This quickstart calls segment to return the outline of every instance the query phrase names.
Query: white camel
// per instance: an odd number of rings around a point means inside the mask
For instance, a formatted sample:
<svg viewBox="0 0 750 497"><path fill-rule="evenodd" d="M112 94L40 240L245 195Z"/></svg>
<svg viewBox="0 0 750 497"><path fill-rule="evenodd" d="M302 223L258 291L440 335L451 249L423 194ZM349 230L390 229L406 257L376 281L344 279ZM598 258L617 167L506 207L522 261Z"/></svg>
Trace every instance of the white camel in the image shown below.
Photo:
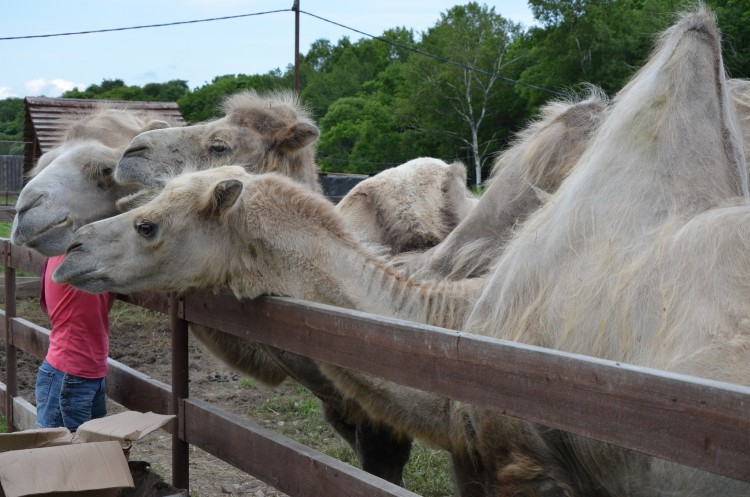
<svg viewBox="0 0 750 497"><path fill-rule="evenodd" d="M279 175L248 175L242 168L228 167L176 177L154 201L133 211L81 228L55 278L91 291L183 290L192 287L230 287L238 296L251 297L266 293L289 295L568 351L743 384L750 378L750 307L745 294L750 213L744 155L724 77L718 30L711 15L702 8L684 17L664 34L650 60L618 95L578 163L556 193L516 233L488 279L429 283L405 279L359 245L330 205ZM552 436L535 425L324 364L323 371L373 415L430 440L475 464L461 469L459 487L463 495L731 495L748 495L749 485L570 435Z"/></svg>
<svg viewBox="0 0 750 497"><path fill-rule="evenodd" d="M90 222L117 214L115 202L123 196L133 192L132 188L124 187L113 180L112 175L122 153L133 137L144 131L170 126L166 121L147 118L137 111L119 109L103 104L87 113L82 114L62 126L68 128L60 145L41 156L31 172L31 179L20 192L16 205L16 214L11 232L11 241L17 245L26 245L47 256L64 253L76 229Z"/></svg>

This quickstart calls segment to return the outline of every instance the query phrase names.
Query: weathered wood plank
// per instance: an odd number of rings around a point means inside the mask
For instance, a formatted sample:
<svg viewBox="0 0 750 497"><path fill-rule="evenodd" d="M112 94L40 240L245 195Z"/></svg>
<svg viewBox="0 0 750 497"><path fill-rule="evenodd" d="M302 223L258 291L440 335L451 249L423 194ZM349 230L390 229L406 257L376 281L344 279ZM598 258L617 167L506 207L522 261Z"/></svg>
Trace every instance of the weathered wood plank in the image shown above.
<svg viewBox="0 0 750 497"><path fill-rule="evenodd" d="M290 496L321 497L378 497L383 496L414 497L418 495L286 438L279 434L261 427L252 422L219 409L203 401L188 399L183 402L182 413L187 442L200 448L271 485Z"/></svg>
<svg viewBox="0 0 750 497"><path fill-rule="evenodd" d="M207 292L197 292L185 295L185 318L189 320L346 368L379 376L395 382L519 417L551 427L598 439L738 479L750 480L750 388L716 382L433 327L405 322L292 299L270 298L242 302Z"/></svg>

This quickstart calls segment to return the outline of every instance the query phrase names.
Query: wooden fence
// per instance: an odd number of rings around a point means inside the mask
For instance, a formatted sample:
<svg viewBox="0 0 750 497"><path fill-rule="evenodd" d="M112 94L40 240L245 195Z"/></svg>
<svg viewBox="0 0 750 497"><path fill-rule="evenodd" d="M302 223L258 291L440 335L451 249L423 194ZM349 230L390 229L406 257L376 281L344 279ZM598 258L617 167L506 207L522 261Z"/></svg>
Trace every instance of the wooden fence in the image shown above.
<svg viewBox="0 0 750 497"><path fill-rule="evenodd" d="M262 298L251 301L205 292L192 292L181 296L150 294L120 296L126 301L172 315L172 385L166 385L110 359L109 396L129 409L177 414L176 420L166 428L173 436L173 486L188 487L188 447L194 445L292 496L411 496L415 494L315 451L188 395L187 322L197 323L303 355L552 427L605 441L750 483L750 388L499 340L286 298ZM15 270L36 271L41 261L34 252L0 241L5 267L6 305L3 321L7 363L6 385L0 385L0 402L11 426L29 426L28 402L16 397L15 368L16 348L42 359L48 342L48 331L15 315Z"/></svg>

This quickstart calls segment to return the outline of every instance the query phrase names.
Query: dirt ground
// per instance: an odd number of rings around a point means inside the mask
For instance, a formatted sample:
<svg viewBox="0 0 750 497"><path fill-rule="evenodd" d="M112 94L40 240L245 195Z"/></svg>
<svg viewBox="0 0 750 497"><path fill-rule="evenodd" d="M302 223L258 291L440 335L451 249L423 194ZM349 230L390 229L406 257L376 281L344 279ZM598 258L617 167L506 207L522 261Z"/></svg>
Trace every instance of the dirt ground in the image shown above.
<svg viewBox="0 0 750 497"><path fill-rule="evenodd" d="M119 301L110 314L111 328L110 357L165 383L170 383L170 342L169 317L144 311L134 315ZM270 389L241 377L228 369L193 343L190 344L190 396L208 401L234 413L250 417L247 412L258 409L269 397L298 395L299 389L292 384L285 383L280 387ZM273 497L286 495L196 448L192 448L190 455L190 494L195 497L214 497L232 495L256 497ZM171 435L164 431L157 430L135 444L130 454L130 461L144 461L150 463L152 470L166 481L171 483ZM19 359L19 393L33 404L36 373L39 361L21 352ZM35 303L30 302L19 306L18 315L34 314ZM282 421L254 418L269 429L277 428ZM5 361L4 351L0 348L0 372L4 380ZM110 415L124 409L110 400L108 408ZM49 323L39 314L31 320L45 326Z"/></svg>

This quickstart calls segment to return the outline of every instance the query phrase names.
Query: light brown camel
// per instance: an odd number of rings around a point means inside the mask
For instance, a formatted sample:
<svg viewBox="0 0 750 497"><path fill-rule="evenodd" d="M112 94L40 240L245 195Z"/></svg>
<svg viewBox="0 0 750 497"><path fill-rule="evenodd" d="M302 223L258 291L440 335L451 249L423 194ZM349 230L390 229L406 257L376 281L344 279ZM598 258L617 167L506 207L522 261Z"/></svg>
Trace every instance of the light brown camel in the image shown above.
<svg viewBox="0 0 750 497"><path fill-rule="evenodd" d="M166 121L149 119L136 111L116 108L104 104L83 114L63 125L67 130L61 145L42 155L31 172L31 179L20 192L16 205L16 213L11 234L11 241L17 245L26 245L47 256L64 253L76 229L90 222L116 214L115 201L133 190L122 186L113 181L112 174L123 151L134 136L143 131L170 126Z"/></svg>
<svg viewBox="0 0 750 497"><path fill-rule="evenodd" d="M405 279L358 245L329 204L277 175L248 176L241 168L229 167L175 178L153 202L131 212L81 228L55 277L90 291L182 290L194 286L214 288L229 286L240 297L271 293L295 296L605 358L744 384L750 379L750 310L743 275L747 273L750 211L744 155L725 84L718 31L711 15L701 9L684 17L663 35L650 61L620 93L574 169L556 193L517 231L484 287L479 280L425 283ZM463 495L650 495L748 495L748 485L571 435L555 433L532 424L330 366L322 369L371 413L474 461L474 468L463 467L459 488ZM218 238L227 241L221 246L210 243Z"/></svg>
<svg viewBox="0 0 750 497"><path fill-rule="evenodd" d="M189 127L161 129L138 135L126 150L114 173L117 181L139 188L138 193L121 201L120 208L129 208L154 194L168 178L186 171L206 169L229 163L241 164L250 172L279 172L319 193L314 148L319 133L307 111L292 92L279 92L268 94L247 91L230 96L223 105L224 117ZM423 158L386 171L364 181L338 207L364 240L397 252L407 249L425 250L440 241L470 210L473 201L467 194L463 165L449 166L440 160ZM323 400L324 416L353 447L364 469L395 483L402 483L402 469L408 458L410 445L409 438L368 421L353 402L345 400L319 371L316 364L306 358L256 344L200 326L191 325L191 333L210 352L231 367L271 385L276 385L289 375Z"/></svg>
<svg viewBox="0 0 750 497"><path fill-rule="evenodd" d="M44 246L33 245L47 255L63 253L69 243L73 228L82 223L68 224L69 219L84 219L89 222L116 214L115 201L127 193L134 193L121 200L120 206L134 205L151 194L148 190L161 184L163 178L186 169L213 167L225 161L239 161L254 171L279 171L294 178L314 190L318 190L313 146L319 132L294 96L289 93L258 94L254 92L245 92L230 97L224 104L226 117L189 128L167 128L167 124L151 126L152 132L139 135L130 145L119 169L120 179L129 185L122 186L111 181L111 172L119 155L132 137L142 130L138 128L116 130L113 124L95 120L91 131L83 134L77 124L76 139L103 132L110 143L116 143L107 168L93 169L88 166L86 155L95 155L100 147L95 141L86 141L75 146L75 154L66 154L48 167L48 163L60 150L43 157L37 169L45 168L45 174L36 178L25 187L19 206L33 204L33 209L21 210L15 233L44 231ZM278 384L290 375L322 398L325 417L352 446L364 469L396 483L402 483L402 469L409 455L410 440L367 420L353 402L344 400L327 379L321 375L315 363L305 358L260 346L203 327L191 326L192 333L207 349L231 367L271 385ZM467 211L460 203L469 201L461 192L466 190L456 176L456 168L450 169L441 161L424 159L397 169L400 175L388 172L360 188L372 202L372 214L383 222L382 234L386 232L389 216L398 215L415 221L408 227L419 226L416 216L434 213L425 208L425 200L414 198L408 209L390 210L371 183L381 188L416 171L429 174L430 181L423 184L423 188L435 188L445 200L458 202L457 210ZM449 229L433 223L423 230L411 229L408 234L421 241L429 229L446 233ZM59 213L67 213L66 222L52 229L35 227L40 219L46 223L59 224ZM81 165L90 170L88 175L71 173L71 169ZM359 207L358 213L365 213L357 200L346 205ZM427 195L425 199L438 202L440 195ZM455 224L459 219L445 215L443 219ZM51 221L40 216L41 212L53 214ZM18 236L13 242L21 244L28 238ZM102 171L106 174L100 178L92 176ZM401 240L413 247L405 235ZM66 181L55 181L61 174ZM447 213L450 207L441 201ZM108 195L101 195L104 186ZM129 116L121 112L122 120Z"/></svg>
<svg viewBox="0 0 750 497"><path fill-rule="evenodd" d="M140 193L120 201L122 211L144 200L162 187L166 180L184 172L232 164L243 165L250 173L278 172L320 193L315 160L315 146L319 133L307 110L292 92L281 91L267 94L249 90L229 96L223 103L224 117L187 127L161 129L135 136L115 169L115 178L119 183L137 188ZM397 253L407 249L425 250L439 242L469 211L473 203L465 186L465 173L458 166L450 167L439 159L421 158L383 172L362 182L343 202L341 208L364 241L382 245ZM393 202L394 195L408 195L410 201Z"/></svg>
<svg viewBox="0 0 750 497"><path fill-rule="evenodd" d="M361 241L384 246L393 254L416 250L424 250L437 244L467 216L477 202L466 186L466 167L460 162L448 164L439 159L422 157L383 171L357 184L336 206L351 232Z"/></svg>
<svg viewBox="0 0 750 497"><path fill-rule="evenodd" d="M426 248L440 239L451 225L466 214L473 200L466 193L464 168L458 164L448 165L436 159L421 158L384 172L363 182L336 208L345 215L351 228L364 225L371 219L377 220L377 229L358 231L361 239L390 246L393 251L409 248ZM408 457L408 438L388 433L388 429L363 421L356 405L343 399L312 361L276 350L272 350L202 327L192 326L192 333L208 350L232 367L272 385L280 383L288 373L322 399L326 417L353 446L365 469L391 481L400 482L402 467ZM252 98L233 97L234 105L225 105L234 116L232 121L241 121L251 128L249 116L258 114L252 107L257 105L279 111L273 121L281 122L288 118L285 125L278 124L274 129L285 128L290 135L299 125L295 116L304 113L303 109L286 108L296 102L291 98L278 99L278 95L271 96L272 103L253 93ZM168 150L177 148L189 129L169 129L147 133L148 141L142 135L134 139L138 150L137 169L146 170ZM224 124L218 128L207 125L188 134L191 142L206 141L204 135L220 132L231 135ZM275 163L289 163L276 169L291 171L303 164L314 167L312 162L298 162L295 150L290 161L283 153L276 154ZM210 160L202 163L199 156L189 159L177 158L177 164L191 163L193 168L208 167L218 162ZM155 170L177 172L181 167L162 168L157 162ZM531 133L525 133L531 143L538 147ZM402 226L400 231L412 236L402 236L392 225ZM437 214L438 218L431 222L420 222L420 218L428 220ZM502 196L505 190L494 188L493 192ZM268 143L272 141L270 137L255 142ZM262 164L252 170L267 170ZM557 118L567 123L574 120ZM248 114L244 120L237 115ZM509 182L503 181L502 186L507 187Z"/></svg>

